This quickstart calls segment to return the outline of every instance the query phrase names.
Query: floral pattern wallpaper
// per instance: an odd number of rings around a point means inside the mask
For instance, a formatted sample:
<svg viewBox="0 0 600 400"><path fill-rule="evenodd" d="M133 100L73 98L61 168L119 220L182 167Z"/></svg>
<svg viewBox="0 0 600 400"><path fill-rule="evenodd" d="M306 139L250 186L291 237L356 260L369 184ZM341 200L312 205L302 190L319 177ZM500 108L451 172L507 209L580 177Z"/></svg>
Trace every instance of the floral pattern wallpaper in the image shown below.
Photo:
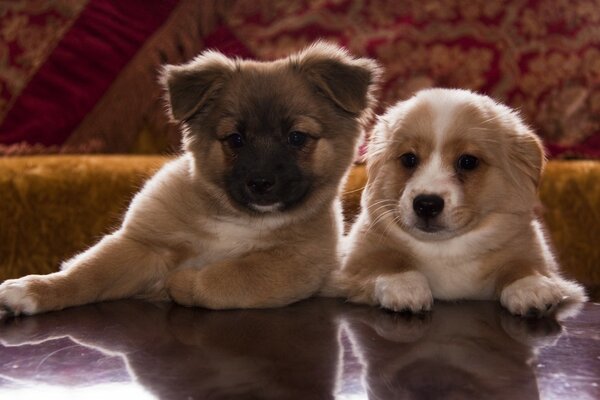
<svg viewBox="0 0 600 400"><path fill-rule="evenodd" d="M344 44L353 52L378 59L386 69L381 99L384 106L408 97L418 89L435 86L466 88L485 93L520 110L527 120L559 154L586 141L597 148L593 155L599 156L600 136L600 1L538 0L518 1L458 0L407 1L383 0L310 0L295 2L274 2L266 0L241 0L226 2L221 7L221 18L241 42L260 58L274 58L307 44L320 37Z"/></svg>
<svg viewBox="0 0 600 400"><path fill-rule="evenodd" d="M173 14L180 8L202 3L202 23L179 21L179 25L190 24L189 32L202 31L193 49L214 48L230 55L268 60L283 56L318 39L330 40L345 46L353 53L378 59L385 69L380 109L408 97L418 89L436 86L467 88L487 94L516 108L544 139L551 157L600 158L600 0L433 0L429 1L411 0L211 0L196 2L183 0L167 13ZM87 0L22 1L0 2L0 145L15 146L19 143L5 139L9 133L2 132L2 123L13 111L20 93L54 49L61 46L61 38L84 9L107 0ZM121 132L115 136L143 134L145 138L164 135L166 120L147 115L159 113L158 102L136 111L143 120L134 132ZM154 140L162 145L156 151L177 147L177 136L171 134L167 140ZM97 151L112 152L111 140L105 140ZM78 134L78 141L94 140L94 132ZM182 40L180 35L162 38L173 43ZM177 23L166 15L164 25ZM148 93L157 98L162 94L157 89ZM139 141L131 140L131 152ZM153 36L164 34L158 29ZM158 62L174 62L167 58Z"/></svg>
<svg viewBox="0 0 600 400"><path fill-rule="evenodd" d="M53 0L32 0L28 1L6 1L0 2L0 121L2 121L7 112L30 79L49 55L76 18L86 5L87 1Z"/></svg>

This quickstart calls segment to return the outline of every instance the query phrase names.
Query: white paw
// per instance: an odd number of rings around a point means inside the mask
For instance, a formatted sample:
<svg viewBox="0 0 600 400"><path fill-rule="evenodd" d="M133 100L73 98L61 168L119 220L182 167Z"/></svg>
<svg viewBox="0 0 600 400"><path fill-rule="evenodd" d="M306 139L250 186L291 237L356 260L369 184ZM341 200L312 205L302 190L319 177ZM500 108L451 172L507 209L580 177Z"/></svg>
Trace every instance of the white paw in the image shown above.
<svg viewBox="0 0 600 400"><path fill-rule="evenodd" d="M433 297L426 278L422 273L415 271L411 271L398 274L377 277L375 283L375 300L383 307L395 311L403 311L407 310L416 313L430 310L433 303Z"/></svg>
<svg viewBox="0 0 600 400"><path fill-rule="evenodd" d="M36 313L38 310L38 302L30 292L29 287L29 282L25 279L14 279L3 282L0 286L0 307L6 311L15 315L24 314L30 315Z"/></svg>
<svg viewBox="0 0 600 400"><path fill-rule="evenodd" d="M540 276L528 276L512 283L502 290L500 298L501 304L513 314L520 315L542 315L553 311L556 307L563 299L564 295L560 285L548 277Z"/></svg>

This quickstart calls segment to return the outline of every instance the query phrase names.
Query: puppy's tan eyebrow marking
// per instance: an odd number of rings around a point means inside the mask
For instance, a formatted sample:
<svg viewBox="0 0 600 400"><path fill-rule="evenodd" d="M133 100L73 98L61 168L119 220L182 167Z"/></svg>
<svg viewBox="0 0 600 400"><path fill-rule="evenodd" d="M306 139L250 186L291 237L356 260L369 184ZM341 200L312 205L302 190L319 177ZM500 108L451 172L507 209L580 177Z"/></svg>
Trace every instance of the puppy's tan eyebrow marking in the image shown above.
<svg viewBox="0 0 600 400"><path fill-rule="evenodd" d="M236 120L230 117L227 117L220 120L217 125L217 129L216 133L219 138L224 138L228 135L232 133L237 132L238 129Z"/></svg>
<svg viewBox="0 0 600 400"><path fill-rule="evenodd" d="M484 128L485 121L480 109L478 109L475 105L466 103L468 104L463 104L457 105L454 111L454 117L451 123L447 128L447 132L445 136L446 140L454 140L454 138L463 138L466 136L470 136L473 134L477 135L475 132ZM474 141L477 137L472 137Z"/></svg>
<svg viewBox="0 0 600 400"><path fill-rule="evenodd" d="M322 133L322 128L320 124L314 119L310 117L306 116L298 116L295 120L292 126L292 131L298 131L303 132L314 135L318 135Z"/></svg>
<svg viewBox="0 0 600 400"><path fill-rule="evenodd" d="M408 111L401 122L394 124L394 137L406 141L410 140L422 142L427 141L433 144L434 139L433 114L429 105L425 103L426 104L418 104Z"/></svg>
<svg viewBox="0 0 600 400"><path fill-rule="evenodd" d="M431 107L426 103L418 103L409 109L402 118L389 124L392 131L389 139L386 141L391 150L387 153L390 159L397 159L407 153L414 153L419 161L417 162L421 165L428 162L433 152L435 144L435 138L433 128L433 116Z"/></svg>

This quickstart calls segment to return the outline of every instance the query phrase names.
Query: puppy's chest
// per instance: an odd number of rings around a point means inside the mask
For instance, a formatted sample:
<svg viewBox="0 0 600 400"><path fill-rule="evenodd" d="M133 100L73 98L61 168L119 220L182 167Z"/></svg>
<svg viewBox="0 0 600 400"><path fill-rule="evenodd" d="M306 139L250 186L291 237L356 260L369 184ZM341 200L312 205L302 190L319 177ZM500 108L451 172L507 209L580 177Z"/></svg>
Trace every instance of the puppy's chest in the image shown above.
<svg viewBox="0 0 600 400"><path fill-rule="evenodd" d="M472 299L481 300L492 299L494 291L493 282L485 272L484 260L476 258L470 258L463 254L449 254L442 251L435 251L429 251L421 252L420 257L419 270L424 273L428 280L434 298L445 300Z"/></svg>
<svg viewBox="0 0 600 400"><path fill-rule="evenodd" d="M204 234L190 238L189 242L191 256L181 262L178 267L191 267L198 268L206 265L224 260L238 258L253 251L257 251L266 247L269 241L264 239L264 235L258 227L242 224L237 224L230 222L212 222L203 225Z"/></svg>

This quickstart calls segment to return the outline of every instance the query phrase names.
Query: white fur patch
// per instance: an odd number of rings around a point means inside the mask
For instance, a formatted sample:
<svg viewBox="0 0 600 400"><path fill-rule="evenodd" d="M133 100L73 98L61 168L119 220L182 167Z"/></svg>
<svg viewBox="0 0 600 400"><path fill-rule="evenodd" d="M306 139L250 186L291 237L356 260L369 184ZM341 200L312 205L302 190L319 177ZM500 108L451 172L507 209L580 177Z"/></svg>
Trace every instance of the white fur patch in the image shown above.
<svg viewBox="0 0 600 400"><path fill-rule="evenodd" d="M512 283L502 290L500 300L502 305L508 309L512 314L523 315L527 314L530 309L534 309L543 312L545 312L555 307L559 302L563 300L564 295L559 283L550 278L542 276L528 276Z"/></svg>
<svg viewBox="0 0 600 400"><path fill-rule="evenodd" d="M17 315L21 314L25 314L29 315L34 314L38 311L38 306L37 302L32 295L29 294L28 285L27 281L23 279L16 279L14 280L6 280L0 287L0 306Z"/></svg>
<svg viewBox="0 0 600 400"><path fill-rule="evenodd" d="M204 228L211 234L204 237L201 243L199 243L197 255L184 260L179 266L185 268L189 267L200 268L208 264L225 259L231 259L239 257L250 252L262 249L270 246L271 244L263 239L264 232L274 229L281 224L281 219L277 217L278 213L271 216L262 218L255 218L251 220L221 219L212 218L204 221ZM189 236L183 236L182 239L189 240Z"/></svg>
<svg viewBox="0 0 600 400"><path fill-rule="evenodd" d="M472 93L460 91L452 91L450 95L440 95L440 93L433 90L431 91L425 91L420 93L420 97L426 100L429 105L432 109L434 134L437 140L437 146L439 147L441 142L443 141L447 134L448 129L452 123L456 120L457 112L457 108L461 105L470 100L471 94Z"/></svg>
<svg viewBox="0 0 600 400"><path fill-rule="evenodd" d="M280 202L274 204L266 206L254 204L250 204L250 207L256 211L263 213L266 213L278 211L283 207L283 204Z"/></svg>
<svg viewBox="0 0 600 400"><path fill-rule="evenodd" d="M418 312L426 310L430 310L433 303L433 297L426 278L422 273L415 271L409 271L403 273L378 277L375 282L375 297L377 302L383 307L395 311L400 311L408 309L412 312Z"/></svg>

